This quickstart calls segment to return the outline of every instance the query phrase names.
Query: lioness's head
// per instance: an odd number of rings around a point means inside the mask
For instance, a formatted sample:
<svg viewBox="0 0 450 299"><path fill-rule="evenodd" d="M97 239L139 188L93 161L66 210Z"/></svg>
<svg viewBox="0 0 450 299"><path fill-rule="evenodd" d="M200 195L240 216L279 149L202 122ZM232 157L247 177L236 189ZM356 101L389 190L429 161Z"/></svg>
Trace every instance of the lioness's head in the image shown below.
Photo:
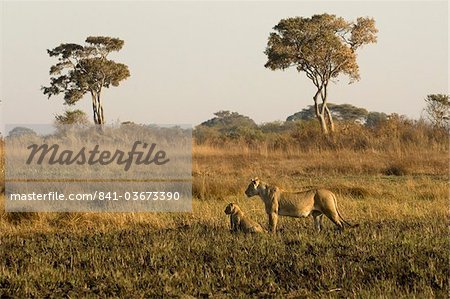
<svg viewBox="0 0 450 299"><path fill-rule="evenodd" d="M260 181L257 177L253 179L252 179L245 192L245 195L246 193L247 197L251 197L257 195L258 195L259 191L258 192L258 187L260 183Z"/></svg>
<svg viewBox="0 0 450 299"><path fill-rule="evenodd" d="M229 203L226 207L224 212L226 213L224 214L230 215L236 212L237 208L237 205L233 203Z"/></svg>

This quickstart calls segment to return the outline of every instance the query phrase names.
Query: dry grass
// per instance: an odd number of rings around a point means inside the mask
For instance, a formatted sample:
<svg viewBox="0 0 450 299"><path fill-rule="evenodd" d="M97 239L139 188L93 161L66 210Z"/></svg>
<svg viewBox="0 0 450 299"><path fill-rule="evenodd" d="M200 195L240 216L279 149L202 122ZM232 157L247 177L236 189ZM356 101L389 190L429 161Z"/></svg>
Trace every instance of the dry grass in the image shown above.
<svg viewBox="0 0 450 299"><path fill-rule="evenodd" d="M414 147L390 151L334 149L307 151L292 147L288 150L271 150L265 147L196 145L193 150L193 213L4 213L4 197L0 197L0 297L125 297L130 298L187 296L221 298L233 297L305 298L350 297L381 298L446 298L449 290L448 222L449 179L448 175L449 157L445 148L418 149ZM236 202L257 221L266 226L267 222L262 203L256 198L246 199L243 192L250 178L255 176L293 191L313 186L329 188L337 194L339 207L347 219L360 224L360 228L347 230L342 234L335 233L332 223L325 220L325 231L317 235L313 228L312 219L280 218L280 231L276 236L268 235L249 236L229 233L227 219L223 211L227 202Z"/></svg>
<svg viewBox="0 0 450 299"><path fill-rule="evenodd" d="M268 152L260 149L254 149L240 145L239 147L219 148L208 146L195 146L193 153L193 195L201 199L222 198L236 194L244 187L242 181L257 176L272 183L282 185L286 189L302 188L313 185L315 177L362 176L364 177L397 176L409 175L414 176L447 176L449 169L449 161L448 152L444 151L405 149L401 152L379 152L371 150L358 151L346 150L329 150L304 152L300 150L287 152L279 151ZM363 182L361 186L372 188Z"/></svg>

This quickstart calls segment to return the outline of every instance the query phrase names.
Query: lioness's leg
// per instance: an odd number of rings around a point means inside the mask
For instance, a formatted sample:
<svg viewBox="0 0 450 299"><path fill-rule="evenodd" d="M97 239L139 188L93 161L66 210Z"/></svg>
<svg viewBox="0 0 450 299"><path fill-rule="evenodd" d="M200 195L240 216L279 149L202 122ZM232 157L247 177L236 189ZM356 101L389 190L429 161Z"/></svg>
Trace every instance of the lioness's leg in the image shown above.
<svg viewBox="0 0 450 299"><path fill-rule="evenodd" d="M268 213L269 219L269 230L273 233L277 232L276 231L278 218L278 214L276 213L270 213L269 215Z"/></svg>
<svg viewBox="0 0 450 299"><path fill-rule="evenodd" d="M312 215L314 219L315 225L316 228L318 232L320 232L322 227L322 223L323 215L321 212L317 211L312 211Z"/></svg>
<svg viewBox="0 0 450 299"><path fill-rule="evenodd" d="M331 215L326 214L327 217L337 226L340 231L343 231L343 227L344 228L339 216L336 211L336 213L332 213Z"/></svg>

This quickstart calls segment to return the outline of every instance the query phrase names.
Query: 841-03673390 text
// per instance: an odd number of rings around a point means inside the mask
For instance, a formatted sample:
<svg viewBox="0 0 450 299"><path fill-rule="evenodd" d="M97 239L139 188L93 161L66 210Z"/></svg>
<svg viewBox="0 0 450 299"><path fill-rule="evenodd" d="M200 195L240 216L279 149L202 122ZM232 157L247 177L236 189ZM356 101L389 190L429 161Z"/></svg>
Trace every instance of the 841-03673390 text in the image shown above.
<svg viewBox="0 0 450 299"><path fill-rule="evenodd" d="M169 201L173 200L176 201L180 199L181 193L177 191L172 192L170 191L139 191L113 192L96 191L89 193L71 193L67 195L60 192L36 193L37 192L29 193L12 193L7 197L12 201L93 201L97 200L102 201L117 201L121 200L132 201Z"/></svg>

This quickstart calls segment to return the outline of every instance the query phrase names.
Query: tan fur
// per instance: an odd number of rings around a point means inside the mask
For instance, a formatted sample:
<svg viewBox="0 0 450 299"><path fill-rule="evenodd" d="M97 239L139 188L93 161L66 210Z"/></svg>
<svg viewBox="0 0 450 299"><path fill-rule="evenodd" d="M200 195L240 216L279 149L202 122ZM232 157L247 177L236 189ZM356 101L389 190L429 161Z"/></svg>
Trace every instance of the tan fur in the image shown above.
<svg viewBox="0 0 450 299"><path fill-rule="evenodd" d="M276 232L278 219L278 215L282 216L297 217L297 218L304 217L313 216L316 228L319 232L322 227L322 216L324 215L332 221L339 229L343 230L343 222L350 226L356 226L349 223L343 219L337 208L336 196L331 191L324 189L312 189L307 191L291 192L286 191L276 186L269 185L256 178L251 180L251 182L244 193L249 197L258 195L263 201L265 205L265 210L268 215L269 221L269 225L271 232Z"/></svg>
<svg viewBox="0 0 450 299"><path fill-rule="evenodd" d="M233 203L229 203L225 209L225 214L230 215L231 230L235 232L240 231L247 233L255 233L264 232L263 228L257 223L246 216L242 211L237 204Z"/></svg>

